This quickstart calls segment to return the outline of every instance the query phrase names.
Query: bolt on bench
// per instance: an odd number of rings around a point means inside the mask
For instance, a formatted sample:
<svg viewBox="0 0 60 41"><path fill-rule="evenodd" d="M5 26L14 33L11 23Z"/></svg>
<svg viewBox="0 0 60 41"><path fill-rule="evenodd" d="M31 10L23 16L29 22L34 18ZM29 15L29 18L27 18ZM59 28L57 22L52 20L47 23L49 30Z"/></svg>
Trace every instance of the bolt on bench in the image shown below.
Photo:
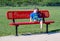
<svg viewBox="0 0 60 41"><path fill-rule="evenodd" d="M7 14L7 19L14 21L9 24L10 25L16 26L16 36L18 36L18 26L21 25L27 25L36 24L40 24L40 22L17 22L14 20L19 19L29 19L30 18L30 14L34 11L8 11ZM46 33L48 33L48 25L52 23L53 23L55 22L51 20L47 20L46 22L45 18L49 18L50 15L48 10L41 10L39 11L41 14L41 18L43 18L43 24L46 24Z"/></svg>

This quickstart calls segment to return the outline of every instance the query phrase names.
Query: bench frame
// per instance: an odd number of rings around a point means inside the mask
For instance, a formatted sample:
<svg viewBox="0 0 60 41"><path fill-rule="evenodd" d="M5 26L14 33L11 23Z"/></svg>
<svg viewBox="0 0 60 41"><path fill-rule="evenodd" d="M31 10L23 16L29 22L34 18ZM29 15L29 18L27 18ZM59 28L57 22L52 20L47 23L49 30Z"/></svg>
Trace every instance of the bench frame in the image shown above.
<svg viewBox="0 0 60 41"><path fill-rule="evenodd" d="M20 25L15 25L16 32L16 36L18 36L18 26ZM48 33L48 25L51 23L46 22L48 23L44 23L46 24L46 33ZM9 20L8 16L9 18L8 13L9 12L10 12L9 10L7 13L7 17ZM45 19L43 16L43 24L45 21ZM15 23L15 19L12 19L13 23ZM53 23L54 23L54 21L50 22ZM48 10L47 9L47 11L48 11ZM13 12L13 11L12 10L12 12Z"/></svg>

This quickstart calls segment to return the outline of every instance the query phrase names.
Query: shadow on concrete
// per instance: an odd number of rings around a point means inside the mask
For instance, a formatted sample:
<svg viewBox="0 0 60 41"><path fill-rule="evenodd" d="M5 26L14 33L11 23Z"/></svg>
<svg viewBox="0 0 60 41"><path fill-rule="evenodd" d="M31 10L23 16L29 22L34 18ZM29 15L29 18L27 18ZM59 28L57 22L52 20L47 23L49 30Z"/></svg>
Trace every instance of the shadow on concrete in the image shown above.
<svg viewBox="0 0 60 41"><path fill-rule="evenodd" d="M52 30L48 32L48 34L52 34L59 33L60 31L60 29L55 29L57 30Z"/></svg>
<svg viewBox="0 0 60 41"><path fill-rule="evenodd" d="M29 33L23 34L21 35L27 36L31 35L42 34L52 34L59 33L60 31L60 29L55 29L57 30L52 30L47 33L45 32L41 32Z"/></svg>

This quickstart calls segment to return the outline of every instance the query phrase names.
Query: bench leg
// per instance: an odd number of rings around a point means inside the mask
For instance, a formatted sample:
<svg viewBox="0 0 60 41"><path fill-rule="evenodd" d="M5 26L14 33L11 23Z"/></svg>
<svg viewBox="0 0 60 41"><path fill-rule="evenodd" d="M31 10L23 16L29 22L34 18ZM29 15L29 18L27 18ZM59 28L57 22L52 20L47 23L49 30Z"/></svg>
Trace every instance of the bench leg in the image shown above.
<svg viewBox="0 0 60 41"><path fill-rule="evenodd" d="M46 33L48 33L48 24L46 24Z"/></svg>
<svg viewBox="0 0 60 41"><path fill-rule="evenodd" d="M18 36L18 26L16 26L16 36Z"/></svg>

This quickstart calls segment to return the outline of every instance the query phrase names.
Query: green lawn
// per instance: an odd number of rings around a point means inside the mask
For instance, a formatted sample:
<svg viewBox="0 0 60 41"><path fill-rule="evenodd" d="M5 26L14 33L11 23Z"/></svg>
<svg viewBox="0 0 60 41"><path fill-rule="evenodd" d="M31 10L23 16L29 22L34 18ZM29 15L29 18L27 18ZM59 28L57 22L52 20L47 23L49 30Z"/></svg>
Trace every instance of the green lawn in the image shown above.
<svg viewBox="0 0 60 41"><path fill-rule="evenodd" d="M29 7L0 7L0 36L13 35L15 35L15 26L11 26L10 27L9 22L12 22L12 20L8 20L6 17L6 12L9 10L31 10L35 7L32 7L32 8L28 6ZM52 31L52 32L55 31L60 31L60 18L59 20L60 16L60 7L38 7L40 10L45 9L49 10L50 14L50 17L45 20L54 20L56 22L50 25L49 26L49 32ZM37 34L41 32L40 31L39 24L35 25L20 25L18 28L18 32L19 34L28 33L36 34L37 32ZM47 31L46 30L46 27L44 23L43 25L43 32ZM26 20L19 20L21 19L15 21L30 21L25 19Z"/></svg>

